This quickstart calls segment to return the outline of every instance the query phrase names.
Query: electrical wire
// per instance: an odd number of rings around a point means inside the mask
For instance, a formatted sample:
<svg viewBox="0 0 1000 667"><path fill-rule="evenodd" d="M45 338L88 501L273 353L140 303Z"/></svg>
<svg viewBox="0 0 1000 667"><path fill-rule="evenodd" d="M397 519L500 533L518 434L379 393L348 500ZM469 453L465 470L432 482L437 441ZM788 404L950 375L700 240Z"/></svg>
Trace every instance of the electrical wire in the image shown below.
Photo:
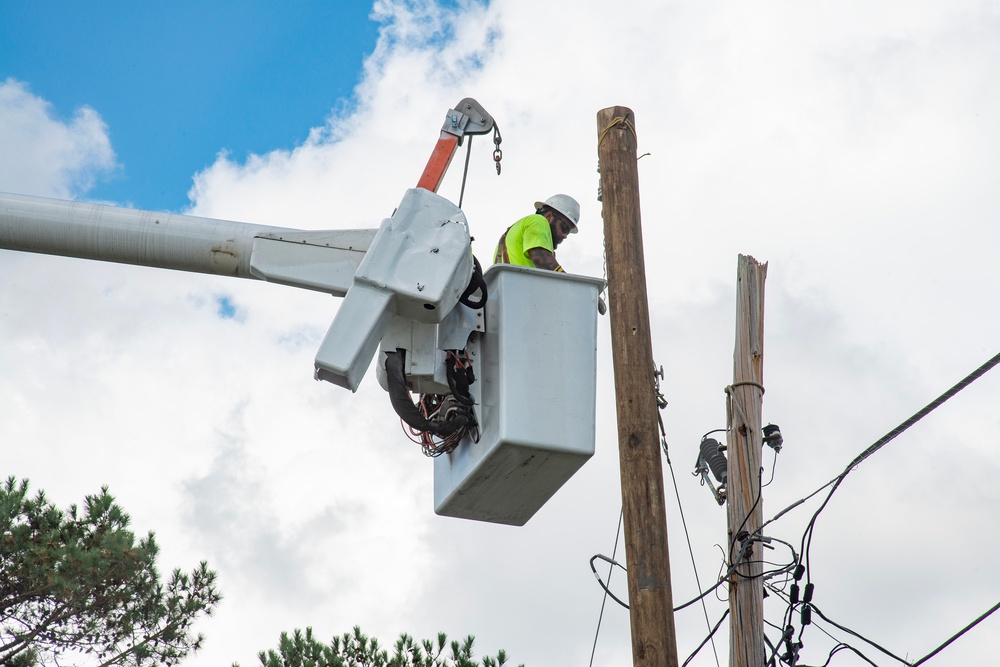
<svg viewBox="0 0 1000 667"><path fill-rule="evenodd" d="M710 631L709 638L712 643L713 653L718 667L720 663L717 648L713 639L714 632L711 628L711 624L704 599L707 594L719 586L721 582L708 591L703 592L688 528L678 487L675 474L669 454L669 450L661 411L669 404L660 390L660 380L663 376L662 366L657 370L654 362L654 378L657 406L659 410L656 415L660 432L661 447L669 469L688 548L693 570L706 624L706 626Z"/></svg>
<svg viewBox="0 0 1000 667"><path fill-rule="evenodd" d="M908 661L894 654L880 645L857 632L832 620L828 617L814 604L808 603L812 610L816 612L821 618L835 627L861 640L890 657L905 665L911 665Z"/></svg>
<svg viewBox="0 0 1000 667"><path fill-rule="evenodd" d="M621 604L621 601L616 598L604 585L599 576L597 578L605 590L605 595L602 601L595 637L592 649L592 653L590 661L590 667L593 667L593 663L604 611L607 598L610 595ZM623 507L620 513L614 548L613 550L612 561L609 565L608 585L610 585L611 576L615 563L613 559L616 555L621 529L623 518ZM596 570L593 565L594 558L599 556L595 556L591 561L591 566L595 576L597 575Z"/></svg>
<svg viewBox="0 0 1000 667"><path fill-rule="evenodd" d="M776 468L776 464L778 455L778 451L774 450L771 476L768 482L763 484L763 488L765 488L771 484L774 480Z"/></svg>
<svg viewBox="0 0 1000 667"><path fill-rule="evenodd" d="M826 661L820 667L827 667L835 654L845 649L853 652L863 660L874 667L879 667L878 665L854 647L848 644L840 643L833 648L828 656Z"/></svg>
<svg viewBox="0 0 1000 667"><path fill-rule="evenodd" d="M715 626L711 629L710 633L695 650L684 662L681 667L686 667L708 641L713 639L715 633L729 614L731 610L727 609Z"/></svg>
<svg viewBox="0 0 1000 667"><path fill-rule="evenodd" d="M886 434L862 452L846 467L844 471L826 486L833 485L823 503L811 518L803 535L801 551L806 568L807 582L811 580L809 555L816 521L819 515L825 508L845 478L863 462L883 447L990 370L1000 363L1000 353L998 353L916 413Z"/></svg>
<svg viewBox="0 0 1000 667"><path fill-rule="evenodd" d="M665 431L661 414L658 411L657 415L661 436L661 445L670 473L686 540L698 591L700 595L706 626L710 629L711 627L706 605L704 601L705 594L703 593L689 532L672 463L669 456L668 445L665 435ZM716 645L710 634L714 656L718 667L720 663ZM657 400L661 411L666 405L666 400ZM657 377L657 392L660 398L658 382Z"/></svg>
<svg viewBox="0 0 1000 667"><path fill-rule="evenodd" d="M1000 353L998 353L922 409L874 443L851 462L844 471L808 495L790 505L763 524L765 526L777 520L793 509L801 505L831 485L837 485L862 462L904 431L958 393L1000 363Z"/></svg>
<svg viewBox="0 0 1000 667"><path fill-rule="evenodd" d="M821 609L810 602L809 606L818 616L831 625L844 632L863 641L884 654L907 667L918 667L934 657L991 615L1000 609L1000 601L967 625L929 653L913 663L895 654L872 640L849 628L831 619L823 613ZM838 647L831 651L830 657L840 649L847 648L872 665L878 666L856 648L832 636L821 627L817 625L818 629L838 643ZM790 600L785 593L772 585L768 584L769 588L779 596L789 602ZM768 624L780 630L779 626L769 623ZM822 667L829 664L829 657L827 661Z"/></svg>
<svg viewBox="0 0 1000 667"><path fill-rule="evenodd" d="M832 621L810 602L806 604L824 620L837 628L858 638L906 665L910 664L880 646L857 633ZM850 645L826 631L821 625L814 623L810 623L837 644L831 652L823 666L828 665L833 655L846 647L871 665L878 666L855 647ZM789 604L789 613L795 605L799 607L801 603L791 604L791 599L785 592L770 584L765 584L769 589ZM785 615L785 632L793 630L791 623L791 613ZM769 622L765 621L773 627L781 631L781 628Z"/></svg>
<svg viewBox="0 0 1000 667"><path fill-rule="evenodd" d="M732 572L731 568L725 575L723 575L717 583L703 592L697 597L676 607L672 608L674 612L680 611L693 604L701 600L727 582L728 577Z"/></svg>
<svg viewBox="0 0 1000 667"><path fill-rule="evenodd" d="M758 469L758 475L757 494L755 499L737 530L733 532L733 536L730 543L728 556L730 564L733 560L733 549L740 535L744 533L744 528L747 524L755 509L760 502L762 493L762 479L763 469ZM739 576L747 577L741 574ZM759 528L757 532L759 533Z"/></svg>
<svg viewBox="0 0 1000 667"><path fill-rule="evenodd" d="M911 667L917 667L936 655L945 648L995 612L1000 608L1000 602L999 602L991 608L946 641L938 647L922 658L913 663Z"/></svg>
<svg viewBox="0 0 1000 667"><path fill-rule="evenodd" d="M612 567L616 566L621 568L627 572L626 568L619 563L601 554L597 554L591 557L590 562L592 571L599 584L605 592L607 596L609 596L621 606L626 609L630 608L629 604L621 600L615 595L610 590L597 573L594 561L600 559L609 563ZM674 613L680 611L703 599L708 595L727 582L727 577L732 573L733 567L728 572L720 578L716 584L703 592L698 596L680 605L673 608Z"/></svg>
<svg viewBox="0 0 1000 667"><path fill-rule="evenodd" d="M751 539L760 539L762 528L808 500L826 488L832 487L821 505L812 516L803 535L801 549L805 567L807 586L811 583L811 577L809 557L816 520L825 508L845 478L871 456L883 447L997 365L1000 361L1000 352L934 400L874 443L857 456L839 475L809 495L786 508L762 525ZM812 602L807 602L809 610L814 610L822 619L841 630L865 642L890 657L909 667L917 667L936 655L999 609L999 602L927 655L914 663L910 663L853 630L831 620L817 607ZM732 563L732 553L737 537L743 529L761 497L763 470L759 471L757 498L744 519L730 544L729 559ZM829 664L835 654L842 650L850 650L871 665L877 665L856 648L840 641L829 654L823 667ZM707 642L713 639L715 633L728 614L728 609L709 634L683 664L683 667L689 663ZM660 429L662 434L661 443L670 468L679 504L680 500L665 437L662 420L658 415ZM731 566L731 571L714 586L707 591L701 592L697 598L674 609L678 611L703 598L719 587L739 564ZM599 582L607 595L611 595L614 599L627 608L626 604L616 598L597 576ZM783 641L790 641L789 631L794 631L790 623L786 623L786 629L783 635ZM771 576L789 571L790 565L768 573ZM794 605L789 600L786 617L790 620ZM774 661L778 648L768 643L772 650L772 656L769 662ZM694 565L693 550L688 536L689 551ZM687 526L681 509L682 521L687 536ZM803 624L799 634L800 641L805 628ZM593 564L594 559L604 556L595 556L590 562L596 576ZM663 397L659 393L659 384L657 380L658 399ZM603 615L604 602L602 602L601 614ZM611 560L612 567L618 564ZM666 404L663 400L660 407ZM777 592L778 588L770 587ZM707 621L707 608L705 608L706 617ZM727 389L727 396L731 393ZM597 639L595 636L595 650ZM772 481L774 473L772 468ZM591 666L593 661L592 651ZM611 572L609 571L609 583ZM700 592L700 580L698 584ZM795 553L793 548L793 559Z"/></svg>

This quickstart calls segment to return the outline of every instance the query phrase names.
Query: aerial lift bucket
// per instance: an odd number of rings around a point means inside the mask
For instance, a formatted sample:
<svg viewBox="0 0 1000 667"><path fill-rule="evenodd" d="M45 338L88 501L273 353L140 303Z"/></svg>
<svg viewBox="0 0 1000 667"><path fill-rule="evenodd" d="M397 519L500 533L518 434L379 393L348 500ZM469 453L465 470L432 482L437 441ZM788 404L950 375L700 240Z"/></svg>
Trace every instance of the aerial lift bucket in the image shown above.
<svg viewBox="0 0 1000 667"><path fill-rule="evenodd" d="M554 493L595 453L596 375L596 342L598 298L605 282L601 279L510 265L496 265L485 273L489 296L486 304L485 333L480 339L480 394L481 436L477 443L467 436L453 451L435 458L434 479L435 512L440 515L513 525L524 525Z"/></svg>

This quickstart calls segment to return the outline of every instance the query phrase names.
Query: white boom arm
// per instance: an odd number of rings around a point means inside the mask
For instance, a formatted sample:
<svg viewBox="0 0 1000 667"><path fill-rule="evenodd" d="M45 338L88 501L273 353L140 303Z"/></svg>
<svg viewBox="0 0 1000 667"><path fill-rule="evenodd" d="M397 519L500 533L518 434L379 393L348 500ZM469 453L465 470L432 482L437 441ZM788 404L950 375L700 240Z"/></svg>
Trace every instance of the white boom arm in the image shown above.
<svg viewBox="0 0 1000 667"><path fill-rule="evenodd" d="M420 188L408 190L396 213L377 230L309 231L0 193L0 248L262 280L346 297L316 357L316 377L356 390L393 315L425 323L439 323L455 306L472 275L471 241L464 214L446 199Z"/></svg>
<svg viewBox="0 0 1000 667"><path fill-rule="evenodd" d="M237 277L262 279L343 296L350 286L355 271L377 230L343 230L327 232L306 232L278 227L45 198L0 193L0 248L6 249ZM350 271L329 271L310 277L304 268L294 268L296 263L308 267L307 255L312 262L324 257L323 264L351 266ZM287 242L302 245L304 250L291 255L280 251Z"/></svg>

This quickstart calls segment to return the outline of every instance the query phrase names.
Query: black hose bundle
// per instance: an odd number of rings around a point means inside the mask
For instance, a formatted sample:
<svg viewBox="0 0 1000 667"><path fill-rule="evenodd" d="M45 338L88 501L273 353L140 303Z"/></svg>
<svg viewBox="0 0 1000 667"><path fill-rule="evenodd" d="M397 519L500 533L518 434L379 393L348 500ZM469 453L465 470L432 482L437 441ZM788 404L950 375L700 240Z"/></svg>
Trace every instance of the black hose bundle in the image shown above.
<svg viewBox="0 0 1000 667"><path fill-rule="evenodd" d="M481 266L477 258L473 255L474 265L474 270L469 284L459 299L459 302L468 307L474 309L482 309L486 304L488 297L488 291ZM470 298L478 291L481 295L479 299L474 301Z"/></svg>

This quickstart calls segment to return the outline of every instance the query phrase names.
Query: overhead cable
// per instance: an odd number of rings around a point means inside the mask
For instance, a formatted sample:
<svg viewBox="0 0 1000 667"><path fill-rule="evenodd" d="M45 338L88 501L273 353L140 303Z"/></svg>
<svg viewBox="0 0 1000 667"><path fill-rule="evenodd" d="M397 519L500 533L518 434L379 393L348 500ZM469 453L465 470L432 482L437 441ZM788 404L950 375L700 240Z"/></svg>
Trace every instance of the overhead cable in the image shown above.
<svg viewBox="0 0 1000 667"><path fill-rule="evenodd" d="M913 663L911 667L917 667L936 655L941 651L999 609L1000 609L1000 601L998 603L965 627L927 655Z"/></svg>
<svg viewBox="0 0 1000 667"><path fill-rule="evenodd" d="M836 485L830 494L834 492L844 478L870 456L910 427L1000 363L1000 353L998 353L940 396L874 443L855 458L843 472L805 497L788 506L765 523L764 526L778 519L791 510L799 506L829 486ZM823 505L829 500L829 495Z"/></svg>

